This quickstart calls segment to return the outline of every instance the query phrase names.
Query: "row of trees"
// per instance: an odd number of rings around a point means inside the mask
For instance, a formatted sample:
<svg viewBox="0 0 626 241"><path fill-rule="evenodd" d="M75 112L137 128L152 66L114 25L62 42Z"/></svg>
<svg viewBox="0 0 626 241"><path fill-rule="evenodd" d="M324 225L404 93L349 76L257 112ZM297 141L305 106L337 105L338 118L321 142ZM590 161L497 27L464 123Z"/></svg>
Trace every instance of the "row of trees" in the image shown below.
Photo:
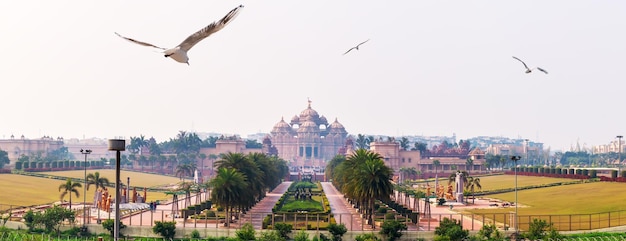
<svg viewBox="0 0 626 241"><path fill-rule="evenodd" d="M213 189L211 193L211 198L214 203L224 208L228 218L230 213L236 209L240 211L248 210L250 208L265 196L265 193L273 189L282 182L282 178L289 174L287 162L274 156L270 156L260 153L250 153L246 155L239 153L229 153L223 155L215 164L218 169L215 177L211 180L209 184Z"/></svg>
<svg viewBox="0 0 626 241"><path fill-rule="evenodd" d="M362 210L366 210L366 214L373 228L376 226L373 221L374 205L376 200L388 200L393 192L393 186L392 182L393 170L385 165L382 156L377 153L363 149L357 149L355 152L347 157L341 156L337 156L331 160L326 169L326 175L332 177L333 184L343 193L362 207L369 207Z"/></svg>

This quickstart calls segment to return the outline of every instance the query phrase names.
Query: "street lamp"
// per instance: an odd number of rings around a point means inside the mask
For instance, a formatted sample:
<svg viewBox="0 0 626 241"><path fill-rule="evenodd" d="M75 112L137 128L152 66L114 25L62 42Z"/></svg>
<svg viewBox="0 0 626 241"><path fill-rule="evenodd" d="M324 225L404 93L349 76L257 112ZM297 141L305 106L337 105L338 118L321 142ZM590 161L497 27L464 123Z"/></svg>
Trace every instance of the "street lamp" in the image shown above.
<svg viewBox="0 0 626 241"><path fill-rule="evenodd" d="M618 176L621 176L621 150L622 152L621 143L621 139L624 137L621 135L619 135L615 137L619 138L618 139Z"/></svg>
<svg viewBox="0 0 626 241"><path fill-rule="evenodd" d="M517 160L518 162L521 158L521 156L511 156L510 159L515 163L514 167L515 181L515 231L516 233L519 232L518 227L518 202L517 183Z"/></svg>
<svg viewBox="0 0 626 241"><path fill-rule="evenodd" d="M121 151L125 151L125 140L121 139L109 139L108 142L108 151L116 151L116 174L115 181L116 179L115 191L116 195L115 200L115 210L114 233L114 240L117 241L119 240L119 223L121 222L120 218L120 214L119 205L121 200L120 193L120 188L121 184L120 173Z"/></svg>
<svg viewBox="0 0 626 241"><path fill-rule="evenodd" d="M87 197L86 190L87 184L86 173L87 155L88 155L93 151L89 149L85 149L87 150L80 149L80 152L85 155L84 168L84 191L83 214L83 226L86 226L87 215L86 201L86 195Z"/></svg>

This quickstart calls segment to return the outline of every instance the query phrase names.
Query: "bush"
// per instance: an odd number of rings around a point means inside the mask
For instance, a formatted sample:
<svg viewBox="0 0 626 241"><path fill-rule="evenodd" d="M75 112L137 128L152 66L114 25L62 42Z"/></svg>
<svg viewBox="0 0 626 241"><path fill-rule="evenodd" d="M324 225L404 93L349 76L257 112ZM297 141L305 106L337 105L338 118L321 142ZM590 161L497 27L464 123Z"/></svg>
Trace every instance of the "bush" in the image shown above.
<svg viewBox="0 0 626 241"><path fill-rule="evenodd" d="M201 237L199 231L195 230L193 230L191 234L191 238L196 239L200 239Z"/></svg>
<svg viewBox="0 0 626 241"><path fill-rule="evenodd" d="M387 213L387 208L383 207L381 207L377 209L377 213L381 213L382 214Z"/></svg>
<svg viewBox="0 0 626 241"><path fill-rule="evenodd" d="M552 229L552 224L548 224L547 221L538 219L533 219L533 220L529 225L528 232L525 233L525 237L530 239L532 240L536 240L543 239L546 235L547 231Z"/></svg>
<svg viewBox="0 0 626 241"><path fill-rule="evenodd" d="M285 241L286 239L279 234L276 230L267 230L269 231L262 232L258 240L259 241Z"/></svg>
<svg viewBox="0 0 626 241"><path fill-rule="evenodd" d="M435 240L463 240L469 236L469 230L463 230L462 227L461 222L454 219L444 218L440 223L439 227L436 227L435 231L435 235L441 238Z"/></svg>
<svg viewBox="0 0 626 241"><path fill-rule="evenodd" d="M114 237L114 220L112 219L107 219L102 222L102 225L105 230L109 231L111 236ZM125 228L127 226L120 222L119 223L120 235L121 233L121 229Z"/></svg>
<svg viewBox="0 0 626 241"><path fill-rule="evenodd" d="M385 221L382 226L382 228L379 233L386 236L388 241L395 241L396 239L401 237L402 235L401 231L403 230L407 230L407 227L405 223L398 222L398 221L393 220L391 221Z"/></svg>
<svg viewBox="0 0 626 241"><path fill-rule="evenodd" d="M153 232L167 239L171 239L175 236L175 232L176 226L175 227L176 222L175 221L167 222L155 221L155 225L153 228Z"/></svg>
<svg viewBox="0 0 626 241"><path fill-rule="evenodd" d="M370 234L362 234L355 237L355 240L358 241L382 241L379 238L372 233L368 233Z"/></svg>
<svg viewBox="0 0 626 241"><path fill-rule="evenodd" d="M477 238L480 240L503 240L504 238L504 234L497 229L496 225L491 224L487 224L482 227L477 234Z"/></svg>
<svg viewBox="0 0 626 241"><path fill-rule="evenodd" d="M251 240L255 240L255 230L251 223L245 223L241 228L240 230L236 231L236 237L240 240L247 241Z"/></svg>
<svg viewBox="0 0 626 241"><path fill-rule="evenodd" d="M329 224L328 226L328 230L332 235L332 241L342 241L342 237L347 231L347 229L344 224L338 224L340 225L334 224ZM322 238L321 234L320 236L320 240ZM324 238L326 238L325 235Z"/></svg>
<svg viewBox="0 0 626 241"><path fill-rule="evenodd" d="M281 223L275 223L274 227L272 228L275 230L280 234L280 236L286 239L290 238L289 237L288 234L291 233L293 228L291 224Z"/></svg>
<svg viewBox="0 0 626 241"><path fill-rule="evenodd" d="M309 234L307 233L303 230L302 230L298 232L297 232L295 236L294 237L294 241L309 241Z"/></svg>
<svg viewBox="0 0 626 241"><path fill-rule="evenodd" d="M385 219L388 220L395 220L395 213L389 213L385 214Z"/></svg>
<svg viewBox="0 0 626 241"><path fill-rule="evenodd" d="M207 212L206 216L209 217L216 217L216 215L214 211L210 210L208 211Z"/></svg>

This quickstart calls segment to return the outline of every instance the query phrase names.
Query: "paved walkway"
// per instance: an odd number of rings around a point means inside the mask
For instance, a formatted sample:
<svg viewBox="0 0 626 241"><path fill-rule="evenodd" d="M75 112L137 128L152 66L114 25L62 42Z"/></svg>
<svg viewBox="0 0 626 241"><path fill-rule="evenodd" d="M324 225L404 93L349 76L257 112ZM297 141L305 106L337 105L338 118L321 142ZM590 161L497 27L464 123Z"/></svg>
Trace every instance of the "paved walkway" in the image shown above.
<svg viewBox="0 0 626 241"><path fill-rule="evenodd" d="M344 198L342 193L341 193L329 182L321 182L322 187L331 207L331 211L334 215L335 219L338 223L344 224L346 228L350 231L359 230L372 230L371 225L366 225L357 210Z"/></svg>
<svg viewBox="0 0 626 241"><path fill-rule="evenodd" d="M280 198L287 190L292 183L293 182L283 182L273 190L269 193L258 203L253 207L245 214L241 216L241 218L238 222L238 226L242 225L246 223L252 223L253 227L259 231L262 227L262 222L266 215L272 213L272 209Z"/></svg>

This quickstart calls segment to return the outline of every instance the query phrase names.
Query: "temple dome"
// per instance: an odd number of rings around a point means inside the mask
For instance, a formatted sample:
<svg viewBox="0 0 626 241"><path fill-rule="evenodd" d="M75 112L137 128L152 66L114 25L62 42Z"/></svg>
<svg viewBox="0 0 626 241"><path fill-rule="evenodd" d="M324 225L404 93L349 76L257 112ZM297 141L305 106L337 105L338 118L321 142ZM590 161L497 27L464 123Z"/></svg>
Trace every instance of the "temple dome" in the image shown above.
<svg viewBox="0 0 626 241"><path fill-rule="evenodd" d="M315 133L319 132L319 126L314 122L310 120L307 120L300 125L297 131L299 133L310 133L315 132Z"/></svg>
<svg viewBox="0 0 626 241"><path fill-rule="evenodd" d="M281 118L281 119L278 123L274 125L272 132L273 133L280 133L291 132L292 129L290 125L284 121L284 118Z"/></svg>

